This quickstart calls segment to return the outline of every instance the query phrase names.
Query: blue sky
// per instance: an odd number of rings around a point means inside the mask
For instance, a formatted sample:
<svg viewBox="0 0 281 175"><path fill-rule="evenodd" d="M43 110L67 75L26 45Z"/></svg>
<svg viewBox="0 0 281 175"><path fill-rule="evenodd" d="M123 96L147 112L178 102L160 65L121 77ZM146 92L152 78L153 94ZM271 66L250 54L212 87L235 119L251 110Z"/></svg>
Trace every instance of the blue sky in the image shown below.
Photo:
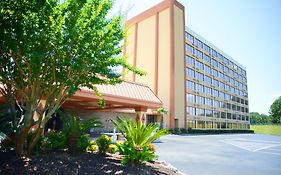
<svg viewBox="0 0 281 175"><path fill-rule="evenodd" d="M250 112L256 112L268 114L270 106L275 99L281 95L281 0L177 0L185 6L186 17L186 25L194 31L225 52L241 64L247 68L248 87L249 95L249 108ZM128 11L128 19L162 1L160 0L144 0L140 1L124 0L117 0L115 6L123 11Z"/></svg>

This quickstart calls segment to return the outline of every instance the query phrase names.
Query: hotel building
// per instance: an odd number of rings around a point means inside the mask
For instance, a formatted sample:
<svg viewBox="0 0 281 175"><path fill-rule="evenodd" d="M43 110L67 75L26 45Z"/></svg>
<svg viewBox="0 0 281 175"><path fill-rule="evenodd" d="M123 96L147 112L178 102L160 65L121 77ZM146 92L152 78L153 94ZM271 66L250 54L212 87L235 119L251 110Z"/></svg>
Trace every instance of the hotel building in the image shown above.
<svg viewBox="0 0 281 175"><path fill-rule="evenodd" d="M185 26L185 15L184 6L175 0L164 0L164 1L127 21L128 35L125 44L124 54L128 62L137 67L146 71L147 76L139 76L132 73L125 73L124 79L148 85L161 100L168 114L163 117L167 127L174 128L198 128L221 129L242 129L249 128L249 116L246 68L206 40Z"/></svg>

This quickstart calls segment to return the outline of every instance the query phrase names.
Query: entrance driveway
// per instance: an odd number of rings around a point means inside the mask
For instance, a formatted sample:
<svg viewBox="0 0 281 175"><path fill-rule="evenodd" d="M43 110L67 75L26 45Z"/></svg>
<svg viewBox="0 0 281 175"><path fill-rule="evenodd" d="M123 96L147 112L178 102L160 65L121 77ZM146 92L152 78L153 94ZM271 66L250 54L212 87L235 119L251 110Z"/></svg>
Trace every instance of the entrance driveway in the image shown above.
<svg viewBox="0 0 281 175"><path fill-rule="evenodd" d="M239 175L237 174L246 175L281 175L281 136L276 136L256 134L235 134L231 135L184 135L186 136L169 135L161 138L162 143L154 143L160 160L165 161L175 167L180 171L188 175Z"/></svg>

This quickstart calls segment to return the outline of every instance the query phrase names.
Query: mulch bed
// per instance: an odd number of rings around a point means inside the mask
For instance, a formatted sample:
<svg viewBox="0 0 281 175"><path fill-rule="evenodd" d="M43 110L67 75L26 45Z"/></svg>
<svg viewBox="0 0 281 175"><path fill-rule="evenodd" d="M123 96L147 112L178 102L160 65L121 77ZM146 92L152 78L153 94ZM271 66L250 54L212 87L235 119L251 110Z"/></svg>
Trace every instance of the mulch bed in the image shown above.
<svg viewBox="0 0 281 175"><path fill-rule="evenodd" d="M165 167L161 164L156 162L149 162L143 165L136 167L131 167L125 166L121 164L121 155L101 155L97 153L82 153L76 156L72 156L65 152L61 151L53 152L55 151L48 151L40 152L40 154L27 157L17 157L14 152L11 151L7 152L0 152L0 174L9 175L38 175L36 174L45 175L89 175L87 174L96 175L102 175L104 174L109 175L114 174L137 175L177 175L179 174Z"/></svg>

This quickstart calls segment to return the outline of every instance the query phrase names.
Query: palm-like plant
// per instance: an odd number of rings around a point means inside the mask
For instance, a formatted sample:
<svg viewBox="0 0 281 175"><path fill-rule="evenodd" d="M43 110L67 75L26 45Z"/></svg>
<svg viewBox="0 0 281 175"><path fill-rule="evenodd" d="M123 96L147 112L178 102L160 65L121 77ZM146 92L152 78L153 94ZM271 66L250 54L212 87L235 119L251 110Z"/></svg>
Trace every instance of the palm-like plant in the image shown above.
<svg viewBox="0 0 281 175"><path fill-rule="evenodd" d="M151 123L147 125L143 124L141 121L137 121L136 123L131 119L117 117L117 120L111 120L113 124L122 134L125 138L126 139L124 143L124 144L119 145L120 152L125 155L124 160L123 158L123 163L127 163L129 162L133 164L138 163L143 163L141 162L152 160L157 157L154 152L154 151L149 149L149 145L154 141L162 136L166 135L169 133L167 129L162 129L158 130L158 124L155 124Z"/></svg>

